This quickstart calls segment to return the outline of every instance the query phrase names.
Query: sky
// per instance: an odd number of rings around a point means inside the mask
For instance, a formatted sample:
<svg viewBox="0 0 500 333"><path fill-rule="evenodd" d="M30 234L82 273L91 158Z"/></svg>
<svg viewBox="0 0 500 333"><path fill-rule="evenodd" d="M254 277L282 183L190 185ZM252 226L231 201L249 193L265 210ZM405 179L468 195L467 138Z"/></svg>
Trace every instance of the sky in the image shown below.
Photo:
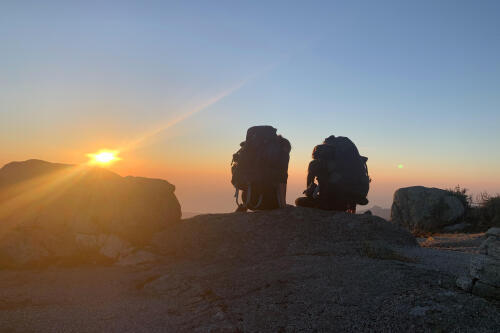
<svg viewBox="0 0 500 333"><path fill-rule="evenodd" d="M5 1L0 2L0 164L34 158L55 162L79 164L88 162L87 154L104 149L119 150L121 159L108 167L117 174L162 178L176 185L176 193L185 212L227 212L235 209L230 170L231 157L244 139L247 127L270 124L292 143L287 199L290 204L304 191L307 167L313 147L329 135L347 136L355 142L362 155L367 156L372 180L368 204L390 207L394 191L401 187L417 185L450 188L458 184L476 194L482 191L500 193L500 156L497 146L500 141L500 1L85 1Z"/></svg>

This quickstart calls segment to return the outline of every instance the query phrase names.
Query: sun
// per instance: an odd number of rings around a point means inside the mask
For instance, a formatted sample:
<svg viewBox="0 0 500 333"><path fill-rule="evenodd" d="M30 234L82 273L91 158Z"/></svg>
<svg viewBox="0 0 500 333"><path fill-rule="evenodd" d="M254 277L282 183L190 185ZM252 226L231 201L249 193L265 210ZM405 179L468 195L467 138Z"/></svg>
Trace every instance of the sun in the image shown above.
<svg viewBox="0 0 500 333"><path fill-rule="evenodd" d="M87 154L87 157L91 158L90 159L90 163L93 164L108 165L120 159L117 155L118 155L118 151L102 150L96 153Z"/></svg>

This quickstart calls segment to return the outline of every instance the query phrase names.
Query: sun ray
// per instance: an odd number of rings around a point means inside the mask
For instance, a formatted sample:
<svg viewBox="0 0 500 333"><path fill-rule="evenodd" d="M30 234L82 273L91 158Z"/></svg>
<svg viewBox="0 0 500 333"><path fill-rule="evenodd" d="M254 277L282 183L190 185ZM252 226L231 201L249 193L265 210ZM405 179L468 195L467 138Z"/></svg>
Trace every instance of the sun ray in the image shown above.
<svg viewBox="0 0 500 333"><path fill-rule="evenodd" d="M0 228L0 237L5 230L9 230L10 223L20 224L32 214L36 213L34 207L38 204L47 204L55 200L63 193L86 174L88 168L84 165L72 166L56 172L30 179L21 183L15 184L3 190L2 196L0 198L1 203L0 208L0 219L7 223ZM10 219L11 216L16 216L16 219Z"/></svg>
<svg viewBox="0 0 500 333"><path fill-rule="evenodd" d="M229 96L240 89L252 80L266 72L268 72L277 66L277 64L272 64L267 66L255 73L243 79L232 87L210 98L193 108L158 126L143 134L133 141L125 145L119 149L121 152L134 150L144 145L154 137L177 124L215 104L221 100Z"/></svg>

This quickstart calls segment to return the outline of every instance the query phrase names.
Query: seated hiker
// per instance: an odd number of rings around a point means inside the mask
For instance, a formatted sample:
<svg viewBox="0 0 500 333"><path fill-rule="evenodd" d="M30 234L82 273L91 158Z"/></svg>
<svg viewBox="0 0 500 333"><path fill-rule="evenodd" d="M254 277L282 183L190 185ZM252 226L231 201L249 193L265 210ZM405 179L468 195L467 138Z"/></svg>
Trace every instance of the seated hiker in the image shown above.
<svg viewBox="0 0 500 333"><path fill-rule="evenodd" d="M318 208L328 210L334 210L355 213L356 209L356 204L365 205L369 202L366 197L368 193L370 180L366 164L367 158L359 154L358 150L352 141L346 137L336 137L332 135L324 140L323 144L315 146L312 155L313 160L309 163L307 181L307 189L304 191L305 197L297 198L295 203L298 206Z"/></svg>
<svg viewBox="0 0 500 333"><path fill-rule="evenodd" d="M248 129L245 141L240 144L241 148L234 154L231 166L232 176L232 183L236 190L235 194L236 202L238 206L237 211L256 210L262 210L282 208L286 207L286 187L288 175L289 154L291 149L289 141L281 136L276 134L277 130L271 126L255 126ZM242 203L238 203L239 191L242 190Z"/></svg>

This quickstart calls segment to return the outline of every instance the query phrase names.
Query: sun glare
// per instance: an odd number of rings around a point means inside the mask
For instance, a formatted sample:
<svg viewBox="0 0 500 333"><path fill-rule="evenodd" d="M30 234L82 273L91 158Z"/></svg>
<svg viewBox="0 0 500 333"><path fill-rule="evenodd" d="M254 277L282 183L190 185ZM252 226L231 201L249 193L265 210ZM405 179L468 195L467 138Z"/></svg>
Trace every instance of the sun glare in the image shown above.
<svg viewBox="0 0 500 333"><path fill-rule="evenodd" d="M90 163L95 164L106 165L121 159L117 156L118 152L117 151L113 151L103 150L97 153L89 154L86 155L90 158Z"/></svg>

